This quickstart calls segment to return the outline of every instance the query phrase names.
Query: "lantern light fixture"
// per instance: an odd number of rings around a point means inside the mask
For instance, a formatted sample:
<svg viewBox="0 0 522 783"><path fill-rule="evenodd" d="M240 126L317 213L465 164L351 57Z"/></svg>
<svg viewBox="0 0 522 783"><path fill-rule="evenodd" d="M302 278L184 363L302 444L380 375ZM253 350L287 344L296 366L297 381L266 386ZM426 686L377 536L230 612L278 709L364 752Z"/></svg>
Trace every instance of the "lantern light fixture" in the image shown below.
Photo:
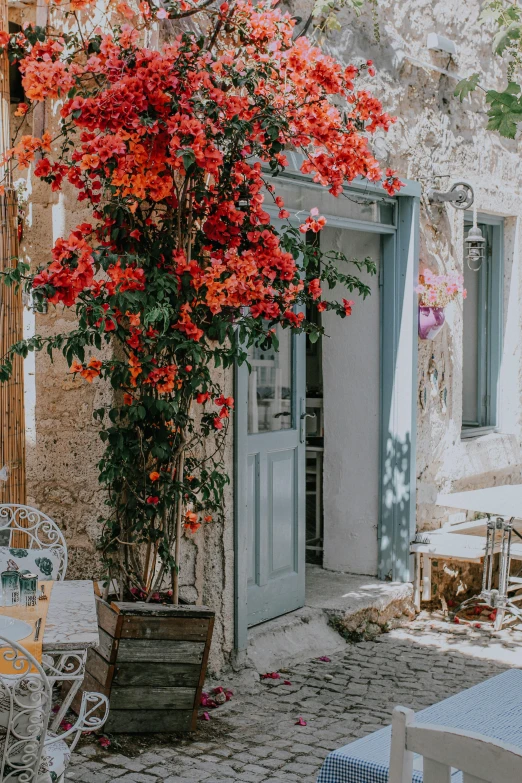
<svg viewBox="0 0 522 783"><path fill-rule="evenodd" d="M465 240L466 256L466 260L468 267L471 271L477 272L480 270L485 257L485 252L486 240L477 224L477 211L475 206L473 213L473 226L469 229L468 234Z"/></svg>

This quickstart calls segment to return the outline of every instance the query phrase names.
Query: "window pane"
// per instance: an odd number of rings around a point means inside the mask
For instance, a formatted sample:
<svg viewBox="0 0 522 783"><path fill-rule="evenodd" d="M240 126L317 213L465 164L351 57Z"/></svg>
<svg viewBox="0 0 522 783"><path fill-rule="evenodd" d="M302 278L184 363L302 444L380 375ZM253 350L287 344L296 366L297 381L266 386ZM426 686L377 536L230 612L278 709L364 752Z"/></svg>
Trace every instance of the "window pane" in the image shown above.
<svg viewBox="0 0 522 783"><path fill-rule="evenodd" d="M479 334L478 330L480 299L480 272L472 272L464 259L464 285L467 291L467 295L463 305L463 424L478 424L480 420L477 395L479 380Z"/></svg>
<svg viewBox="0 0 522 783"><path fill-rule="evenodd" d="M329 193L327 189L318 185L304 186L294 181L290 182L282 177L272 181L277 195L283 197L286 209L299 211L303 220L312 207L318 208L321 215L359 220L374 223L382 222L387 225L393 225L395 220L395 206L392 199L374 197L370 194L355 193L349 197L345 195L336 197ZM273 198L265 194L265 204L273 204Z"/></svg>
<svg viewBox="0 0 522 783"><path fill-rule="evenodd" d="M251 347L248 353L248 360L252 368L249 378L248 391L248 434L263 432L291 429L293 416L292 404L293 396L292 357L292 333L290 329L283 329L279 324L276 328L279 341L279 351L272 349L266 351L256 347Z"/></svg>

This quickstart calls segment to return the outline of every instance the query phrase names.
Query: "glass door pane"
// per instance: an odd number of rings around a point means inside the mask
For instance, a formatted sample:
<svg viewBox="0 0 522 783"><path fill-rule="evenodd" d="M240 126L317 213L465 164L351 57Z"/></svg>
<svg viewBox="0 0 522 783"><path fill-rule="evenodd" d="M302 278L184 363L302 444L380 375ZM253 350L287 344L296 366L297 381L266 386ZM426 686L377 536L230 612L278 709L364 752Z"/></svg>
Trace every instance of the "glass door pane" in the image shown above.
<svg viewBox="0 0 522 783"><path fill-rule="evenodd" d="M249 376L248 387L248 434L292 429L294 416L293 405L293 336L290 329L284 329L278 325L275 330L279 341L279 351L272 348L266 350L252 346L248 353L248 360L252 369Z"/></svg>

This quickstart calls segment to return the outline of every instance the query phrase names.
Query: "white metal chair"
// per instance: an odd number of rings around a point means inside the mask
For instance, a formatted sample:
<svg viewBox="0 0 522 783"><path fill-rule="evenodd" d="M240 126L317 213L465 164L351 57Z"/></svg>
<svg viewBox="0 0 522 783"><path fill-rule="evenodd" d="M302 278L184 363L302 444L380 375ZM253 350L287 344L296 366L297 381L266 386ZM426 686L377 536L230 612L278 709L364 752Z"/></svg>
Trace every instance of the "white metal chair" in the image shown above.
<svg viewBox="0 0 522 783"><path fill-rule="evenodd" d="M49 569L48 578L64 581L68 562L67 546L63 535L56 523L44 513L30 506L17 504L0 504L0 547L6 547L13 550L13 560L22 566L22 553L30 555L29 560L36 562L36 572L41 579L45 576L46 565ZM30 561L30 571L35 569L34 563ZM19 541L24 541L24 549L20 548ZM51 555L46 559L50 562L45 563L45 555Z"/></svg>
<svg viewBox="0 0 522 783"><path fill-rule="evenodd" d="M108 699L99 693L84 693L78 718L74 726L59 736L47 732L52 703L52 693L51 684L40 664L21 646L0 636L0 782L5 783L64 783L66 770L73 750L82 732L98 730L104 724L108 716ZM65 740L70 738L72 742L69 746Z"/></svg>
<svg viewBox="0 0 522 783"><path fill-rule="evenodd" d="M393 714L389 783L412 783L414 753L423 757L423 783L450 783L455 770L462 772L462 783L520 783L522 779L522 751L517 747L503 743L483 735L430 724L416 724L414 711L401 707L396 707Z"/></svg>

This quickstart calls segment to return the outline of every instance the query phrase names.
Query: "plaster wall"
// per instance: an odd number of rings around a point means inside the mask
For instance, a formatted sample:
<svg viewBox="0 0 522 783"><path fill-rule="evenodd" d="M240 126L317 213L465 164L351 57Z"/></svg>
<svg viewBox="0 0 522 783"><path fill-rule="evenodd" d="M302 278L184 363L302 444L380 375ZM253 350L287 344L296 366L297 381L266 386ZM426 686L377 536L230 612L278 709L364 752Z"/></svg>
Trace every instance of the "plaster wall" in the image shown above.
<svg viewBox="0 0 522 783"><path fill-rule="evenodd" d="M324 543L323 566L329 570L361 574L376 575L378 562L377 535L379 510L380 342L380 306L379 277L365 274L361 278L370 286L371 294L365 301L358 300L349 319L341 319L327 310L322 316L326 334L322 341L324 425L324 472L323 483ZM326 226L321 233L320 239L322 251L334 250L344 252L348 258L371 258L379 265L380 238L378 234L330 228ZM354 298L344 286L338 285L330 295L337 300Z"/></svg>
<svg viewBox="0 0 522 783"><path fill-rule="evenodd" d="M520 239L522 169L520 140L509 141L486 129L485 104L479 91L463 103L452 95L459 75L480 72L482 84L492 89L506 83L502 60L491 55L492 30L477 23L482 3L476 0L461 4L420 0L398 3L389 0L379 0L374 20L366 9L358 20L346 11L340 15L342 30L332 35L327 49L346 63L374 59L378 75L369 81L372 91L383 99L386 109L398 118L391 132L377 143L390 165L403 175L420 181L425 194L431 186L445 191L455 181L466 180L473 186L478 211L505 217L504 298L504 335L499 392L499 431L469 440L461 440L462 410L462 302L452 304L447 311L447 324L434 342L418 342L417 487L417 525L419 529L435 528L448 519L449 510L434 505L438 491L448 492L522 481L521 416L521 289L520 270L522 262ZM463 214L449 206L431 206L424 194L421 203L420 263L435 272L463 271ZM426 42L428 32L437 32L456 42L457 56L427 51ZM418 64L414 60L426 62L451 73L455 79ZM380 41L375 40L374 21L380 32Z"/></svg>

